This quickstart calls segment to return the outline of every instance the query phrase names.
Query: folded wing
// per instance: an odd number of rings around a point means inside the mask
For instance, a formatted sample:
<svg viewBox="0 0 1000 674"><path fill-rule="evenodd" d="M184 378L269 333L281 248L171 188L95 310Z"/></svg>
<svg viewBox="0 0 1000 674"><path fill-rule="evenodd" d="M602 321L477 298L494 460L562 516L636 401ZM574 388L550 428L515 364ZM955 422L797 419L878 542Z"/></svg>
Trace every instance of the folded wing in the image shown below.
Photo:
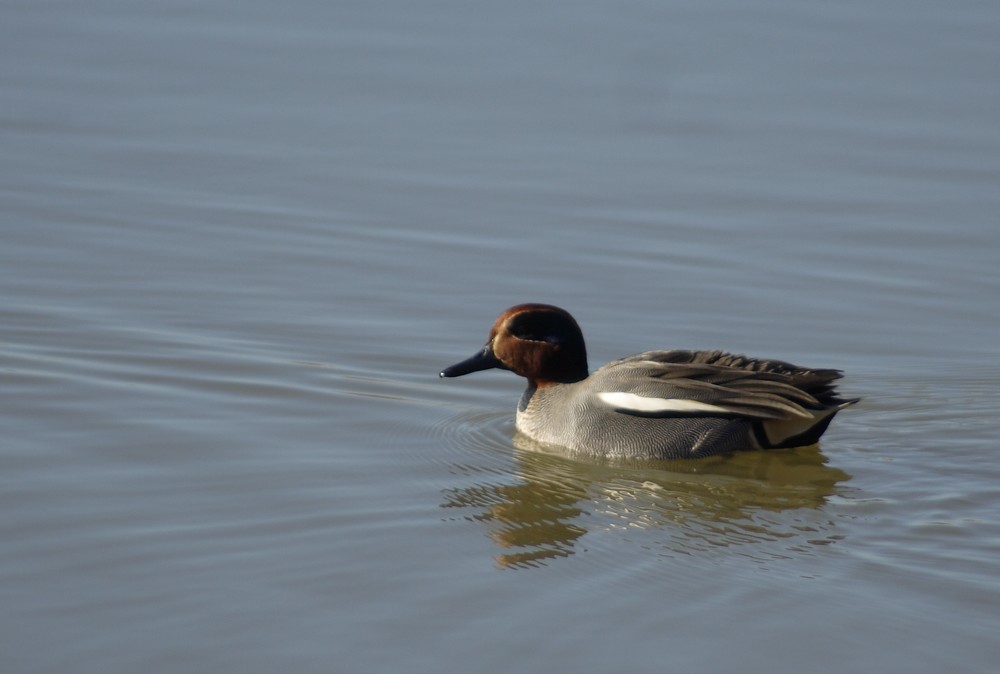
<svg viewBox="0 0 1000 674"><path fill-rule="evenodd" d="M669 417L699 415L739 417L755 422L758 439L767 447L794 446L814 442L823 432L836 412L858 400L841 398L836 391L835 382L842 376L839 370L802 368L783 361L755 359L722 351L671 350L648 352L617 361L593 373L601 389L597 394L600 400L622 414L653 417Z"/></svg>

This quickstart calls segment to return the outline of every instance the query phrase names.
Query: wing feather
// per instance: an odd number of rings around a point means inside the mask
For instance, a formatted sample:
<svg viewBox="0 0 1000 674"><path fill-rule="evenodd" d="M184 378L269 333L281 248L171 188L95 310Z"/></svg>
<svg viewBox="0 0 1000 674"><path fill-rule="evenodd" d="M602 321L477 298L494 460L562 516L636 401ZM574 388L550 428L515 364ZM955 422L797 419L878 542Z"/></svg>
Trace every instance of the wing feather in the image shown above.
<svg viewBox="0 0 1000 674"><path fill-rule="evenodd" d="M661 416L707 413L710 408L721 410L717 413L762 420L810 419L826 409L852 402L837 397L834 382L842 375L838 370L801 368L782 361L754 359L721 351L694 351L674 350L648 352L617 361L595 372L602 387L640 397L644 400L610 396L605 402L617 401L616 409L622 413ZM693 401L685 410L684 401Z"/></svg>

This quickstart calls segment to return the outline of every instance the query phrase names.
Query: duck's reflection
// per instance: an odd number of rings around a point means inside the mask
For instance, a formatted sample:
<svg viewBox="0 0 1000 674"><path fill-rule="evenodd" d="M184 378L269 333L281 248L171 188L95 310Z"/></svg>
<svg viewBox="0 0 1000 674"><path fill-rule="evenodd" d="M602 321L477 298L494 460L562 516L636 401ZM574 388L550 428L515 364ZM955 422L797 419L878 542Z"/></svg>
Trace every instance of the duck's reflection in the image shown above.
<svg viewBox="0 0 1000 674"><path fill-rule="evenodd" d="M850 476L841 470L825 466L826 459L816 446L788 451L752 452L693 461L580 461L551 453L519 434L514 438L516 467L513 473L490 477L487 482L446 491L443 507L471 509L470 518L488 523L492 540L504 550L496 559L504 567L538 566L556 558L570 556L581 545L580 538L591 530L665 528L668 534L661 544L667 552L689 554L700 549L762 541L797 538L808 544L830 543L839 536L806 519L779 515L792 509L818 509Z"/></svg>

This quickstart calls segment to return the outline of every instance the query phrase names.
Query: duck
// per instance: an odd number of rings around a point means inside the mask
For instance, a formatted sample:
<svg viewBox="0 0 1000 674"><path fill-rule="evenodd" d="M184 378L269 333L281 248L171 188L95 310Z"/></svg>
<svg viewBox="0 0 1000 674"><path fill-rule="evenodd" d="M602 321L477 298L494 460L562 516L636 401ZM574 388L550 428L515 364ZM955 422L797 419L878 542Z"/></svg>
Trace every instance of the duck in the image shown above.
<svg viewBox="0 0 1000 674"><path fill-rule="evenodd" d="M504 310L493 324L484 347L471 357L442 370L438 376L447 379L493 368L510 371L526 379L528 384L517 405L515 429L538 443L585 456L636 459L693 459L750 450L788 449L816 444L838 412L860 400L839 396L835 382L843 376L841 370L804 368L781 360L759 359L720 350L654 350L618 359L589 372L584 335L570 312L550 304L526 303Z"/></svg>

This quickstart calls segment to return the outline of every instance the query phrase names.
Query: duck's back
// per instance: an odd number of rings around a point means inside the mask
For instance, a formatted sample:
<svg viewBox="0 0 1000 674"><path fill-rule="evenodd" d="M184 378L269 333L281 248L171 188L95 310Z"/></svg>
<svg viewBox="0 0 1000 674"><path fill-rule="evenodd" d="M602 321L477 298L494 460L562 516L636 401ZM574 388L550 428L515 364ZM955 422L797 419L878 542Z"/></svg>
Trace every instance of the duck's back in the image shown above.
<svg viewBox="0 0 1000 674"><path fill-rule="evenodd" d="M584 454L652 458L690 458L747 450L799 446L815 443L837 411L855 401L838 398L834 382L841 376L838 370L801 368L783 361L756 359L720 351L651 351L609 363L578 383L553 385L526 391L518 410L517 427L534 439Z"/></svg>

